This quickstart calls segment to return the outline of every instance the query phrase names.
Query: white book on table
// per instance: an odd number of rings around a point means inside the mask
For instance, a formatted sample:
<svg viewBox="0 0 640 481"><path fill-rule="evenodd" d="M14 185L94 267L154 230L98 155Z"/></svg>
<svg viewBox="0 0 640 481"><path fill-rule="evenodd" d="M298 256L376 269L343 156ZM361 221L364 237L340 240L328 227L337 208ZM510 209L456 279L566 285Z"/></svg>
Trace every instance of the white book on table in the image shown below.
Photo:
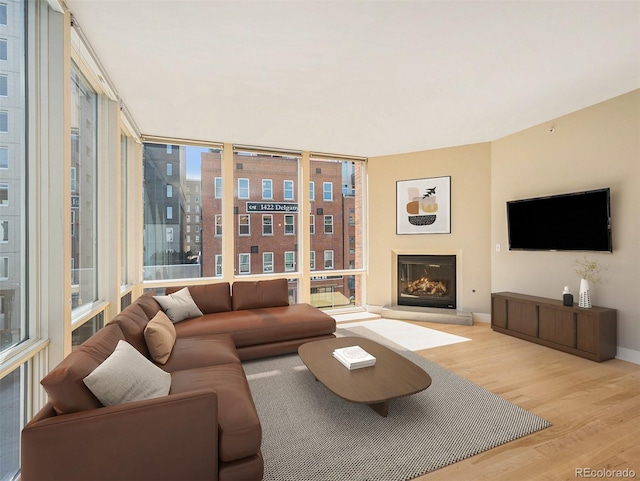
<svg viewBox="0 0 640 481"><path fill-rule="evenodd" d="M345 366L349 369L353 369L375 365L376 358L363 349L359 346L348 346L348 347L336 349L333 353L333 356Z"/></svg>

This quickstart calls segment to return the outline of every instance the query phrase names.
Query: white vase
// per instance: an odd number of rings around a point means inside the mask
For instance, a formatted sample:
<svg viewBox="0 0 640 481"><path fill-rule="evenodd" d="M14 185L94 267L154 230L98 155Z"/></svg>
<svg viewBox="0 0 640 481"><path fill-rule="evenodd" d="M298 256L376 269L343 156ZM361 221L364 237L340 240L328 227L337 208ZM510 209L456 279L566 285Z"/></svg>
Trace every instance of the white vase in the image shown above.
<svg viewBox="0 0 640 481"><path fill-rule="evenodd" d="M590 291L589 282L587 279L581 279L580 285L579 296L579 301L578 306L581 308L591 308L592 304Z"/></svg>

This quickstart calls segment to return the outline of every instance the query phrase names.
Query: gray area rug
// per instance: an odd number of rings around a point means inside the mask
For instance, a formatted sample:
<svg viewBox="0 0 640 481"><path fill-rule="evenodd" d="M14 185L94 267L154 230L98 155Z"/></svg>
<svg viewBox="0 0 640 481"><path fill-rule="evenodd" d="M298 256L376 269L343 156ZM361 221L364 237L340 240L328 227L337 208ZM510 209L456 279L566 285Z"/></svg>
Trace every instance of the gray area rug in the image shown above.
<svg viewBox="0 0 640 481"><path fill-rule="evenodd" d="M264 481L393 481L408 480L548 427L552 424L445 369L413 353L391 346L427 371L432 378L432 386L420 393L391 401L388 417L381 417L366 405L354 404L337 397L313 377L297 355L286 355L243 363L263 429L262 451L265 463ZM338 335L360 335L390 345L385 339L366 330L354 331L339 330Z"/></svg>

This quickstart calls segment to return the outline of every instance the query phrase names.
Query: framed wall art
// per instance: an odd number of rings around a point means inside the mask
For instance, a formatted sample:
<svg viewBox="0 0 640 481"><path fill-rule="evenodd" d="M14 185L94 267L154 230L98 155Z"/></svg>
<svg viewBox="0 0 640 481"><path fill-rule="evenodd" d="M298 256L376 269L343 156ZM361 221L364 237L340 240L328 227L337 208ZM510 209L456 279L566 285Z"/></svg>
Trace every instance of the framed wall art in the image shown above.
<svg viewBox="0 0 640 481"><path fill-rule="evenodd" d="M396 212L397 225L396 230L397 234L428 234L451 233L451 176L396 181Z"/></svg>

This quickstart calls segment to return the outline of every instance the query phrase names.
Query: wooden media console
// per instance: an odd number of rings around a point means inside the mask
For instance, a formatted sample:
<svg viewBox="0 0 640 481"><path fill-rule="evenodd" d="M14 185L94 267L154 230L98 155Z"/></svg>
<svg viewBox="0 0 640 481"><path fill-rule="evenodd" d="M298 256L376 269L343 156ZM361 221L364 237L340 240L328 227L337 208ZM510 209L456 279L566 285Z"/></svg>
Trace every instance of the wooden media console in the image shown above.
<svg viewBox="0 0 640 481"><path fill-rule="evenodd" d="M491 325L493 330L599 362L614 358L617 351L617 313L615 309L594 306L588 309L580 308L575 304L571 306L563 306L563 301L508 292L492 293L492 304Z"/></svg>

